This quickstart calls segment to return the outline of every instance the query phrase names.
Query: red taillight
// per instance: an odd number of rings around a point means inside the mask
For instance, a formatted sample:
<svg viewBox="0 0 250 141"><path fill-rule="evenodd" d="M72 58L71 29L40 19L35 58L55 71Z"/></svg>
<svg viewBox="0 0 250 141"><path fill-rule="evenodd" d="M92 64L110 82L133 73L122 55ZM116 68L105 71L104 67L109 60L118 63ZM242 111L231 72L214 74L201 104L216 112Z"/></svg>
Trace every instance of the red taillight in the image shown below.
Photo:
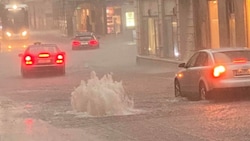
<svg viewBox="0 0 250 141"><path fill-rule="evenodd" d="M58 56L57 54L56 63L58 64L62 64L64 61L64 56L60 54Z"/></svg>
<svg viewBox="0 0 250 141"><path fill-rule="evenodd" d="M33 64L32 57L28 55L24 57L25 64L28 65L32 65Z"/></svg>
<svg viewBox="0 0 250 141"><path fill-rule="evenodd" d="M247 59L245 58L237 58L233 60L233 63L246 63L247 61Z"/></svg>
<svg viewBox="0 0 250 141"><path fill-rule="evenodd" d="M89 46L90 45L94 46L98 44L98 41L96 40L90 40L89 42Z"/></svg>
<svg viewBox="0 0 250 141"><path fill-rule="evenodd" d="M72 45L75 46L80 46L81 44L81 42L77 40L73 40L75 41L72 41Z"/></svg>
<svg viewBox="0 0 250 141"><path fill-rule="evenodd" d="M217 78L221 76L221 74L223 74L226 70L226 68L224 66L220 65L221 66L216 66L213 71L213 76Z"/></svg>

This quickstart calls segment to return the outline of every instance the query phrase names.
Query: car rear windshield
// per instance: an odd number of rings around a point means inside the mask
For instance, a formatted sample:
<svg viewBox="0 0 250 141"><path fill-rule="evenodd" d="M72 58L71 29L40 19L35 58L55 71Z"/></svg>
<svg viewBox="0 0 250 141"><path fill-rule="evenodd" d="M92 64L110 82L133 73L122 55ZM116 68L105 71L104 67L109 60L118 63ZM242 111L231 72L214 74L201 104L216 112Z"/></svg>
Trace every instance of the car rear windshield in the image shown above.
<svg viewBox="0 0 250 141"><path fill-rule="evenodd" d="M76 39L79 40L84 41L88 41L92 39L94 39L94 37L92 36L77 36Z"/></svg>
<svg viewBox="0 0 250 141"><path fill-rule="evenodd" d="M231 63L235 61L243 60L248 61L250 60L250 51L243 50L245 51L232 51L220 52L214 53L215 62L218 63Z"/></svg>
<svg viewBox="0 0 250 141"><path fill-rule="evenodd" d="M28 51L30 52L28 53L37 54L38 54L42 52L56 53L57 52L57 48L53 46L41 46L37 47L30 47Z"/></svg>

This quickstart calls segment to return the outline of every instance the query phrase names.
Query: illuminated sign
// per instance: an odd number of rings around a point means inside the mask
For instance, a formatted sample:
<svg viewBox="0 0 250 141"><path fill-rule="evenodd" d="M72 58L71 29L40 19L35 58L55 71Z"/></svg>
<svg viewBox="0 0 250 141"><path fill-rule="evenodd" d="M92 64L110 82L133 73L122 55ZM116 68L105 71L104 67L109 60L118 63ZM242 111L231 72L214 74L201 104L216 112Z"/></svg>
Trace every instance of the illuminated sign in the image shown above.
<svg viewBox="0 0 250 141"><path fill-rule="evenodd" d="M134 12L126 12L126 26L129 27L134 27L135 25L135 17Z"/></svg>
<svg viewBox="0 0 250 141"><path fill-rule="evenodd" d="M18 4L20 5L13 4L15 5L5 5L5 9L7 9L9 11L13 11L25 9L27 8L27 5L23 4Z"/></svg>

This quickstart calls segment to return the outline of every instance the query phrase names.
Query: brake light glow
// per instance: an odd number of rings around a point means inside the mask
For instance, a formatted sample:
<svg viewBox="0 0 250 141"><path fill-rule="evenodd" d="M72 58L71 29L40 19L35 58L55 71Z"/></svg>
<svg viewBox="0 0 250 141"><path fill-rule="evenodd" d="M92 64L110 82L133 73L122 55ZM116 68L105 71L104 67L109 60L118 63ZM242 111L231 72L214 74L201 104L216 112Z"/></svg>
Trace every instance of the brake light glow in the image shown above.
<svg viewBox="0 0 250 141"><path fill-rule="evenodd" d="M98 41L96 40L91 40L88 42L90 43L88 44L93 46L98 44Z"/></svg>
<svg viewBox="0 0 250 141"><path fill-rule="evenodd" d="M41 53L40 55L39 53L39 58L47 58L51 56L47 53L43 54L45 53Z"/></svg>
<svg viewBox="0 0 250 141"><path fill-rule="evenodd" d="M221 76L221 74L223 74L226 70L226 68L224 66L220 65L221 66L216 66L213 71L213 76L216 77L216 78Z"/></svg>
<svg viewBox="0 0 250 141"><path fill-rule="evenodd" d="M81 44L81 42L76 40L75 39L72 43L73 46L80 46Z"/></svg>
<svg viewBox="0 0 250 141"><path fill-rule="evenodd" d="M64 56L60 54L58 56L57 54L56 63L58 64L62 64L64 61Z"/></svg>
<svg viewBox="0 0 250 141"><path fill-rule="evenodd" d="M58 59L62 60L63 59L63 55L58 55L57 58Z"/></svg>
<svg viewBox="0 0 250 141"><path fill-rule="evenodd" d="M28 65L32 65L33 63L31 56L25 56L24 61L25 59L25 64Z"/></svg>
<svg viewBox="0 0 250 141"><path fill-rule="evenodd" d="M238 58L236 59L235 60L234 58L233 63L246 63L247 61L247 59L245 58Z"/></svg>

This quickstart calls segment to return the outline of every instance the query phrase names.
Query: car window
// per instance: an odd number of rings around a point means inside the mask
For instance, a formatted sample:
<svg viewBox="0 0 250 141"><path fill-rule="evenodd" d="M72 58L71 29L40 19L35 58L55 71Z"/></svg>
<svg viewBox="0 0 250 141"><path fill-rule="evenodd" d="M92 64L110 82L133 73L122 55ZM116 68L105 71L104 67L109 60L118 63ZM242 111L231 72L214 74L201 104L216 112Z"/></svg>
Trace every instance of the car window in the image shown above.
<svg viewBox="0 0 250 141"><path fill-rule="evenodd" d="M37 47L30 47L28 51L28 52L33 54L37 54L41 52L45 52L56 53L57 51L56 47L50 46L41 46Z"/></svg>
<svg viewBox="0 0 250 141"><path fill-rule="evenodd" d="M189 60L186 65L187 68L192 67L194 67L196 62L197 56L198 58L199 53L195 53Z"/></svg>
<svg viewBox="0 0 250 141"><path fill-rule="evenodd" d="M248 61L250 61L250 51L228 51L226 52L218 52L213 54L215 61L215 63L230 63L234 61L235 60L244 58L245 59Z"/></svg>
<svg viewBox="0 0 250 141"><path fill-rule="evenodd" d="M207 66L208 64L208 54L204 52L200 52L196 60L195 65L196 66Z"/></svg>
<svg viewBox="0 0 250 141"><path fill-rule="evenodd" d="M77 36L76 39L79 40L83 40L87 41L95 38L92 36Z"/></svg>

